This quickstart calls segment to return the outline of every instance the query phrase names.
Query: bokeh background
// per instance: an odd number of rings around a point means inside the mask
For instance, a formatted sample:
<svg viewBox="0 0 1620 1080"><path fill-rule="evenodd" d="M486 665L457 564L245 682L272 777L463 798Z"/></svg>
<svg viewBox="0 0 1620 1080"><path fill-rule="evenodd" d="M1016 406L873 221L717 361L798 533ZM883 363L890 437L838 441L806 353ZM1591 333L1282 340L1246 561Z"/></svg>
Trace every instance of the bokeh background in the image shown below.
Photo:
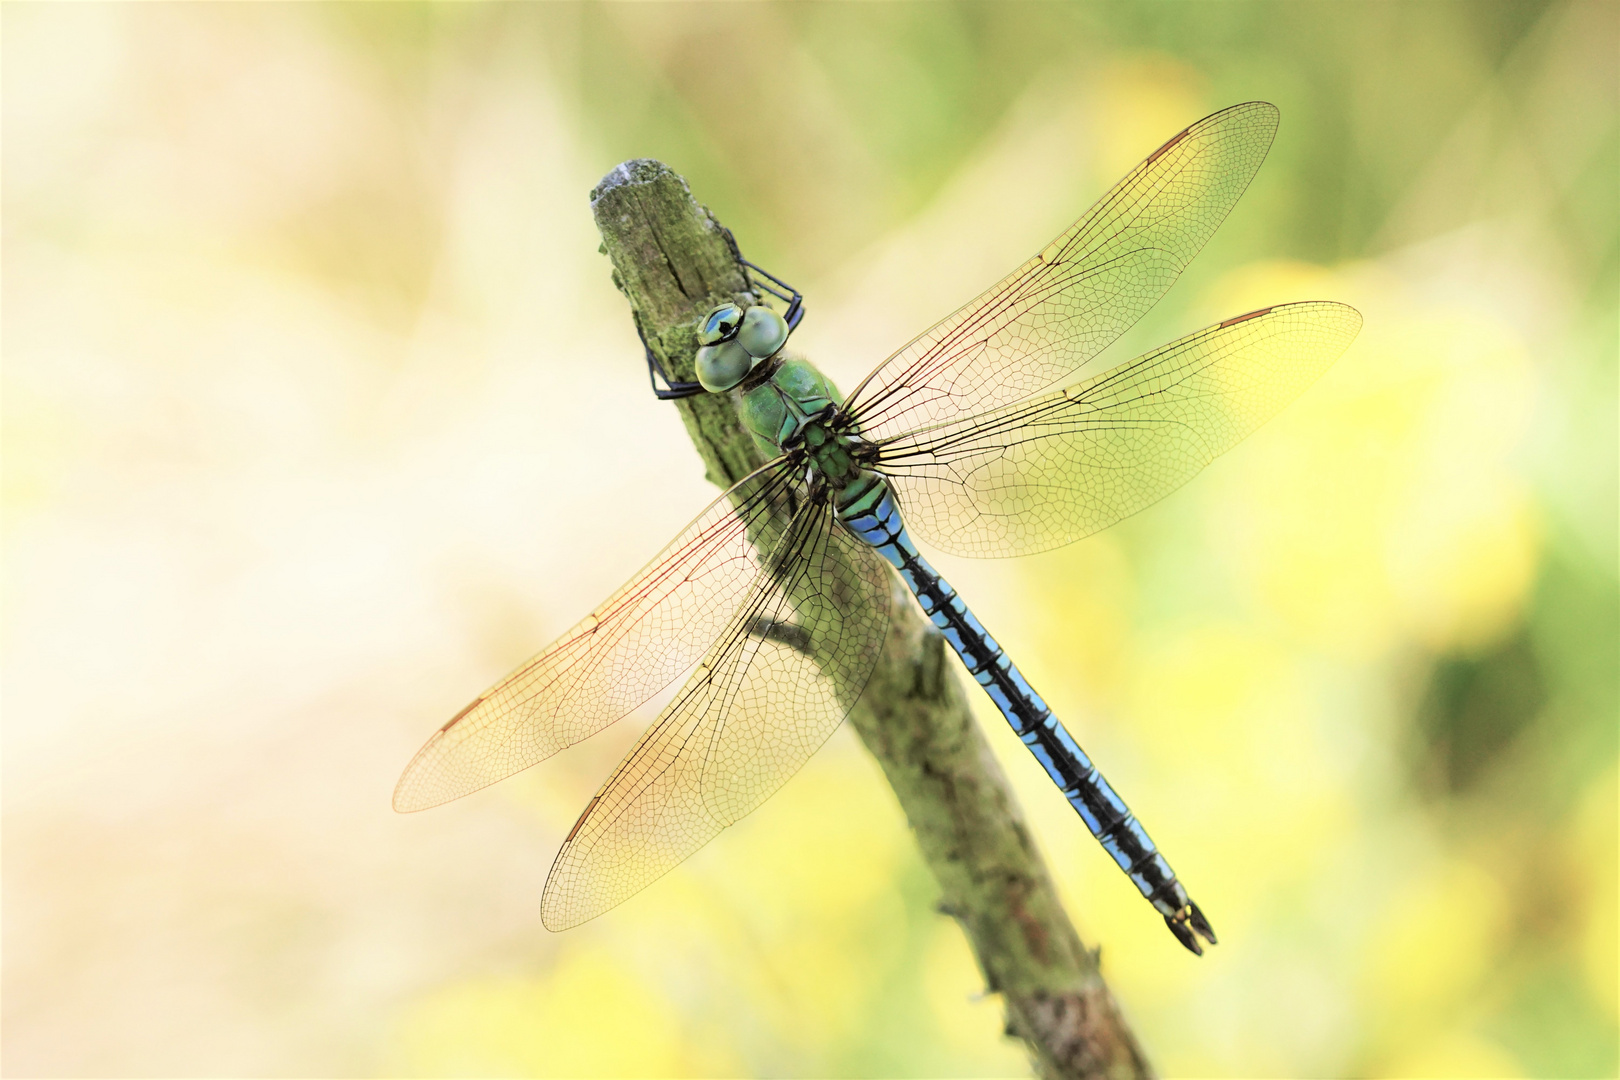
<svg viewBox="0 0 1620 1080"><path fill-rule="evenodd" d="M1181 284L1093 370L1226 316L1280 301L1331 297L1360 307L1367 325L1352 351L1295 405L1176 496L1101 536L1041 557L1001 562L936 559L1137 809L1223 935L1202 961L1182 952L978 694L975 701L1084 936L1160 1068L1186 1076L1614 1076L1617 1066L1617 117L1620 5L1433 1L1368 4L401 6L5 5L3 21L4 1069L8 1075L1017 1075L1027 1070L916 853L893 797L847 730L762 809L619 910L560 936L539 925L539 889L562 835L645 721L645 713L517 778L440 810L402 818L388 808L397 771L443 719L609 593L711 497L673 409L648 394L637 341L594 234L586 193L619 160L652 155L681 171L753 258L805 291L809 314L795 341L846 389L891 350L1040 248L1132 164L1200 115L1249 98L1277 102L1284 125L1260 177Z"/></svg>

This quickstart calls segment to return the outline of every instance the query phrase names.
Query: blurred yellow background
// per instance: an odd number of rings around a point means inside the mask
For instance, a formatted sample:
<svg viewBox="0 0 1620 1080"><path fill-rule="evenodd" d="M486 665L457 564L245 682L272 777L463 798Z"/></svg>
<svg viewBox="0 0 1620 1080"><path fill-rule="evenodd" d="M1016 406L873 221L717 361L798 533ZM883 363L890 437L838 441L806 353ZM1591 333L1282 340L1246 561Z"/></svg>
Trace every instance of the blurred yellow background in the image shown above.
<svg viewBox="0 0 1620 1080"><path fill-rule="evenodd" d="M586 193L619 160L655 156L683 173L755 260L805 291L809 315L794 341L846 390L889 351L1038 250L1129 166L1200 115L1249 98L1277 102L1284 125L1257 182L1182 282L1093 371L1228 315L1292 299L1354 303L1367 321L1353 350L1296 404L1182 492L1098 538L1024 561L936 560L1131 802L1222 934L1202 961L1182 952L979 694L973 697L1082 931L1160 1069L1196 1076L1613 1076L1617 1067L1616 329L1619 7L1612 3L1232 4L1215 5L553 6L4 6L4 1051L7 1075L1015 1075L1026 1071L874 765L844 730L766 807L617 911L560 936L539 925L539 889L560 840L645 715L482 794L409 818L388 809L395 776L433 728L614 589L712 496L673 409L649 395L637 340L594 233Z"/></svg>

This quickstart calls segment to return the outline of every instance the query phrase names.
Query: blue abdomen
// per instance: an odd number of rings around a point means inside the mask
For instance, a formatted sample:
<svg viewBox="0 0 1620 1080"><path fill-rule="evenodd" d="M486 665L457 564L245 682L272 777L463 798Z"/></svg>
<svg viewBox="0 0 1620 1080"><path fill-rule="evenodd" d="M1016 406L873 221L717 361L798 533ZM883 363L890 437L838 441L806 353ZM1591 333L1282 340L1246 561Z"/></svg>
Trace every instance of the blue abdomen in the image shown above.
<svg viewBox="0 0 1620 1080"><path fill-rule="evenodd" d="M1141 892L1163 916L1179 940L1194 953L1202 953L1194 931L1213 943L1216 935L1135 816L950 585L921 557L906 531L891 488L881 477L866 472L839 495L838 516L855 535L895 566L925 612L1083 820L1092 833Z"/></svg>

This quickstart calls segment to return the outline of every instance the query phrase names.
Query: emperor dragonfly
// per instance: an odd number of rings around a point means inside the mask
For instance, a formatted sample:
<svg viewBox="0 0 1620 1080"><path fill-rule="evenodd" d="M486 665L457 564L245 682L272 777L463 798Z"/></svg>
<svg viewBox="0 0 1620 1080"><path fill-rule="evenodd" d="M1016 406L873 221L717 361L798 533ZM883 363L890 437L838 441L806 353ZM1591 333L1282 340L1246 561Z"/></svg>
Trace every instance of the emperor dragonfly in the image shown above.
<svg viewBox="0 0 1620 1080"><path fill-rule="evenodd" d="M554 931L579 924L627 899L765 800L823 743L860 696L886 634L891 566L1106 850L1191 952L1216 935L1132 812L949 585L922 558L906 530L955 555L998 556L1042 552L1099 531L1161 499L1301 393L1350 345L1362 322L1354 308L1325 300L1283 304L1236 316L1061 390L1046 390L1111 344L1163 295L1235 204L1269 150L1279 120L1275 106L1253 101L1212 114L1173 137L1123 178L1083 217L1005 279L882 362L845 400L813 365L780 352L802 310L794 293L785 319L766 304L723 304L703 320L697 384L681 384L658 395L736 393L742 420L770 462L734 484L607 602L444 724L409 763L394 793L395 809L408 812L441 804L509 776L604 728L695 667L690 676L583 812L558 852L541 901L542 922Z"/></svg>

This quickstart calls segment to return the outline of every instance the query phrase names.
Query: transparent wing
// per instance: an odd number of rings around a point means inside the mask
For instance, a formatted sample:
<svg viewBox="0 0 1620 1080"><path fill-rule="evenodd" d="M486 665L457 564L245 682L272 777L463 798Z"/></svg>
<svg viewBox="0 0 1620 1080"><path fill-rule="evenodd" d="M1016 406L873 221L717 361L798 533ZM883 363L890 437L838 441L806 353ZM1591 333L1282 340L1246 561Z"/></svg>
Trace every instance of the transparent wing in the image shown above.
<svg viewBox="0 0 1620 1080"><path fill-rule="evenodd" d="M1331 301L1281 305L1227 320L1066 389L891 439L882 445L875 467L890 477L911 530L945 551L966 556L1022 555L1047 550L1099 531L1163 498L1295 398L1343 353L1361 328L1356 309Z"/></svg>
<svg viewBox="0 0 1620 1080"><path fill-rule="evenodd" d="M756 579L743 605L684 686L586 808L555 859L541 904L542 922L553 931L575 926L617 905L678 864L725 827L753 810L797 771L838 725L860 694L881 649L888 622L888 570L880 556L838 526L826 506L805 506L771 559L772 572Z"/></svg>
<svg viewBox="0 0 1620 1080"><path fill-rule="evenodd" d="M394 809L413 812L447 802L507 777L601 730L658 692L699 659L726 626L803 501L803 487L779 460L744 478L716 500L637 575L576 626L481 695L434 734L409 763L395 788Z"/></svg>
<svg viewBox="0 0 1620 1080"><path fill-rule="evenodd" d="M976 413L1035 394L1071 373L1127 330L1165 293L1219 225L1250 182L1269 149L1278 124L1278 109L1267 102L1250 102L1210 115L1174 137L1121 180L1082 218L1004 280L918 337L872 372L849 397L846 409L866 438L875 441L957 415Z"/></svg>

